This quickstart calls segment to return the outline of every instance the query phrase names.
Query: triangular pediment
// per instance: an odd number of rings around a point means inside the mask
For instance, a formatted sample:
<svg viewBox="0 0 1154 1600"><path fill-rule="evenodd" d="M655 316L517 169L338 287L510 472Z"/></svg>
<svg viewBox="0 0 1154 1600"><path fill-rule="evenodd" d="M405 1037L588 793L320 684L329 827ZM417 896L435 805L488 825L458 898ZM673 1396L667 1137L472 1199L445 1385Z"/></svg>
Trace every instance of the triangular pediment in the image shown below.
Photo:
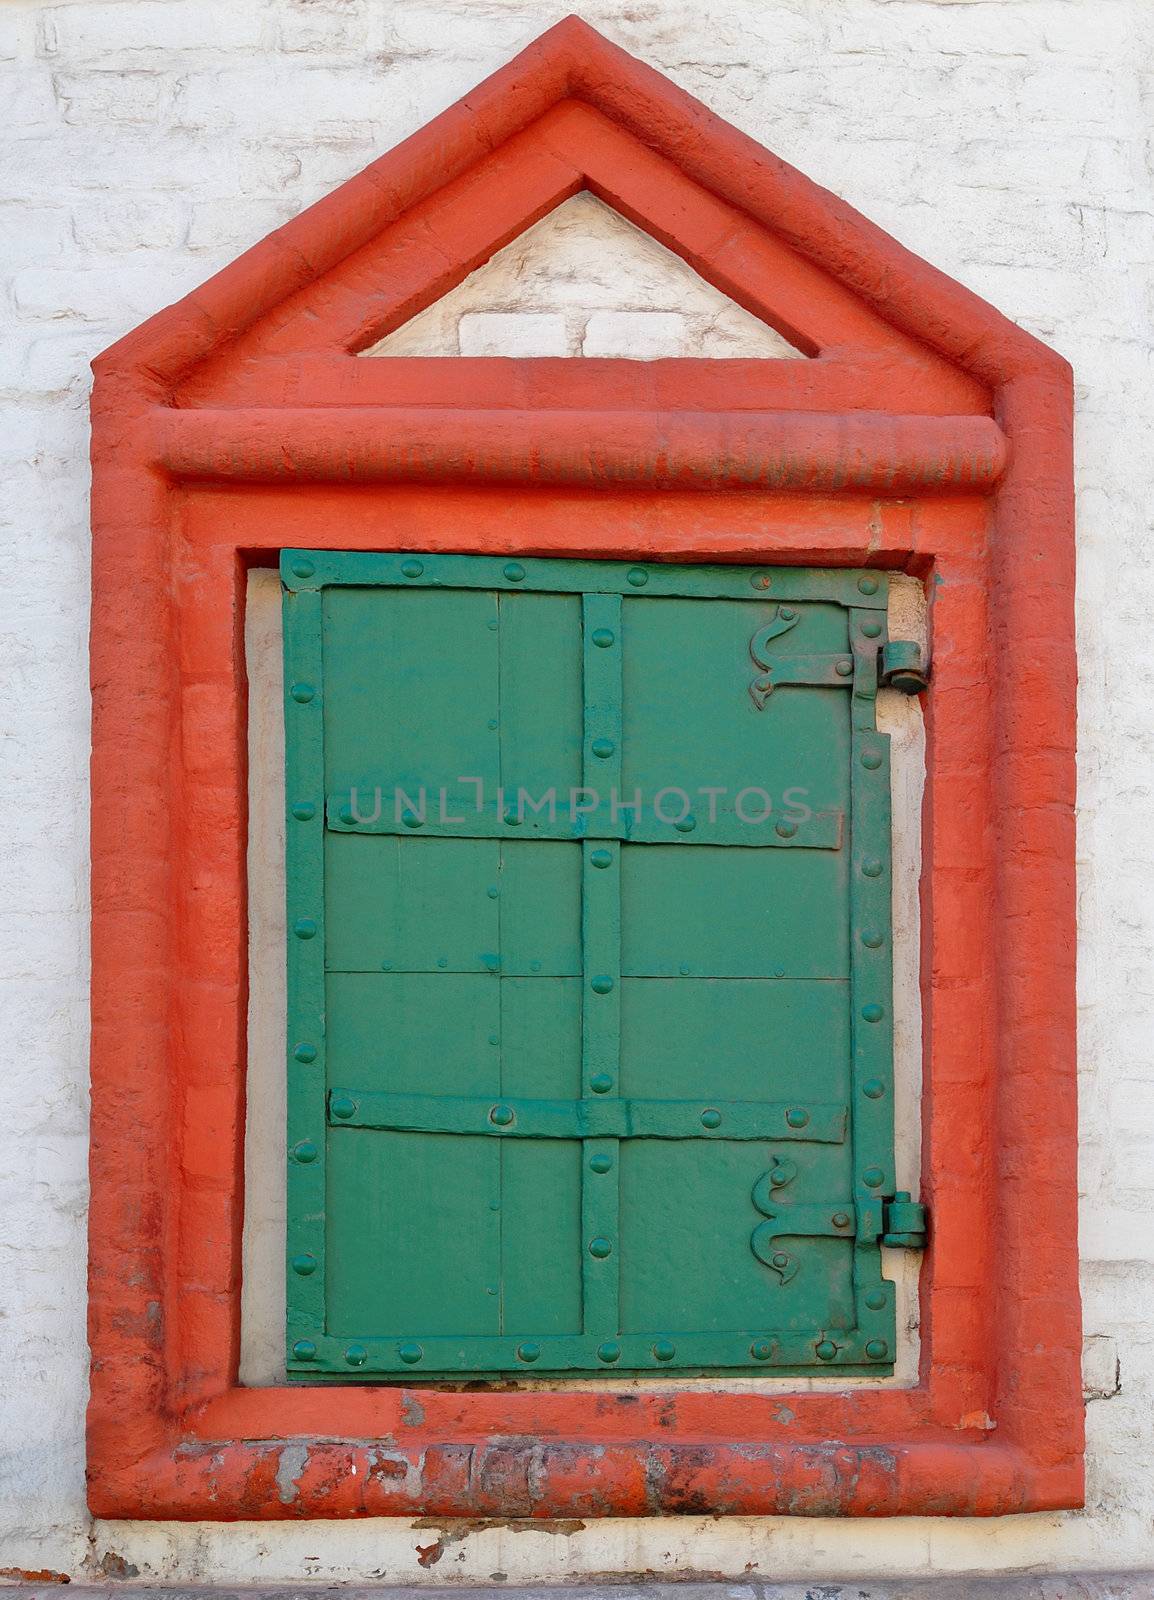
<svg viewBox="0 0 1154 1600"><path fill-rule="evenodd" d="M636 254L651 251L679 270L695 315L717 310L715 334L685 350L631 347L654 367L686 368L669 393L696 394L688 368L714 368L695 403L751 407L989 413L980 333L997 314L907 252L854 212L574 17L560 23L440 117L106 354L101 368L144 367L182 407L228 404L443 404L445 340L437 345L435 306L468 301L505 250L530 252L542 237L557 241L575 210L598 208ZM514 405L526 382L536 404L573 405L560 379L538 382L528 369L548 362L530 351L510 349L525 377L501 379L487 353L464 358L483 404ZM622 345L579 338L569 328L566 353L590 357L567 367L640 365L621 358ZM597 272L611 271L612 247ZM729 362L732 383L716 371Z"/></svg>

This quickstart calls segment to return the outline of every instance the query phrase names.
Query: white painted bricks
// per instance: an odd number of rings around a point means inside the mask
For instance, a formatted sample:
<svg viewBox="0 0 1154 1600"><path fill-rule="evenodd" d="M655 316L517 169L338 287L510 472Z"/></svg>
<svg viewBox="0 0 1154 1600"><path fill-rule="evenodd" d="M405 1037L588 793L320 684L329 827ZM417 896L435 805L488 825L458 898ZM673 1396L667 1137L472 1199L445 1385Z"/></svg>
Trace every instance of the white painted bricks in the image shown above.
<svg viewBox="0 0 1154 1600"><path fill-rule="evenodd" d="M0 256L7 276L0 384L7 419L0 440L0 644L5 674L0 706L0 1015L10 1068L0 1078L0 1565L98 1574L130 1570L168 1581L424 1581L712 1571L741 1579L1109 1567L1150 1561L1154 1446L1154 1132L1151 974L1154 953L1154 684L1149 647L1152 475L1147 440L1152 356L1148 294L1154 247L1148 132L1154 13L1147 0L659 0L588 0L586 18L1068 355L1078 378L1082 1162L1089 1501L1086 1512L996 1522L751 1520L593 1523L572 1532L477 1530L463 1534L426 1570L414 1552L438 1538L404 1523L90 1526L83 1506L86 902L87 361L100 349L443 109L569 8L572 0L9 0L0 10L0 83L6 119L0 154ZM579 356L593 319L617 314L685 317L683 352L787 355L778 337L716 299L653 245L624 250L630 228L579 199L576 212L537 225L551 240L540 259L518 240L505 267L392 337L391 354L425 337L451 355L466 316L561 316L568 355Z"/></svg>
<svg viewBox="0 0 1154 1600"><path fill-rule="evenodd" d="M466 356L545 357L564 357L570 354L565 317L561 315L538 312L476 312L462 315L457 323L459 355Z"/></svg>

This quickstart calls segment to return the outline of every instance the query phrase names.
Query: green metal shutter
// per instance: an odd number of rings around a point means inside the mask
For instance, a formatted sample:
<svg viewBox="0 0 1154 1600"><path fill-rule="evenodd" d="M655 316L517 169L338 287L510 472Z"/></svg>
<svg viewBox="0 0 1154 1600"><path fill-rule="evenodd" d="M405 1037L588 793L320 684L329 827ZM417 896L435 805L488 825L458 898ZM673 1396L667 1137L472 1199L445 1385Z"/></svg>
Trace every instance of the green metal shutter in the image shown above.
<svg viewBox="0 0 1154 1600"><path fill-rule="evenodd" d="M286 679L289 1044L288 1372L302 1378L584 1370L890 1371L895 1341L893 1290L881 1275L880 1241L893 1195L888 741L873 717L887 605L885 576L866 572L294 551L283 556Z"/></svg>

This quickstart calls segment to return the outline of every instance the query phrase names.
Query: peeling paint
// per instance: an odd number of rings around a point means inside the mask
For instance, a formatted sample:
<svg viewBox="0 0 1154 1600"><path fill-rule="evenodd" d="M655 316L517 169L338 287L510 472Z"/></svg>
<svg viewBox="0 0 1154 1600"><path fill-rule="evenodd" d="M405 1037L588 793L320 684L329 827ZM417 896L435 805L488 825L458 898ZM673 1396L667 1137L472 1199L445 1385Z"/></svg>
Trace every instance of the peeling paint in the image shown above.
<svg viewBox="0 0 1154 1600"><path fill-rule="evenodd" d="M282 1503L289 1504L296 1500L299 1489L299 1481L307 1466L309 1458L308 1446L302 1442L289 1442L282 1447L279 1454L279 1461L276 1473L276 1482L279 1496Z"/></svg>

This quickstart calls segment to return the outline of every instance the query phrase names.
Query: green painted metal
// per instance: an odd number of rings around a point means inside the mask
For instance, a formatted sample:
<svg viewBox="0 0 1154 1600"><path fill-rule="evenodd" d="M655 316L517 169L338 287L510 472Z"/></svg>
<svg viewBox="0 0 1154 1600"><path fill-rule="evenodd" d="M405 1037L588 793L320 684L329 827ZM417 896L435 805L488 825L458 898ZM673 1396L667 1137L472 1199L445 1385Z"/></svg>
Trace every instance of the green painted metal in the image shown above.
<svg viewBox="0 0 1154 1600"><path fill-rule="evenodd" d="M881 1239L917 1246L925 1216L894 1189L888 741L874 723L887 585L872 572L307 551L284 553L289 947L288 1372L308 1382L515 1371L732 1370L887 1372L895 1345L893 1291L881 1274Z"/></svg>

